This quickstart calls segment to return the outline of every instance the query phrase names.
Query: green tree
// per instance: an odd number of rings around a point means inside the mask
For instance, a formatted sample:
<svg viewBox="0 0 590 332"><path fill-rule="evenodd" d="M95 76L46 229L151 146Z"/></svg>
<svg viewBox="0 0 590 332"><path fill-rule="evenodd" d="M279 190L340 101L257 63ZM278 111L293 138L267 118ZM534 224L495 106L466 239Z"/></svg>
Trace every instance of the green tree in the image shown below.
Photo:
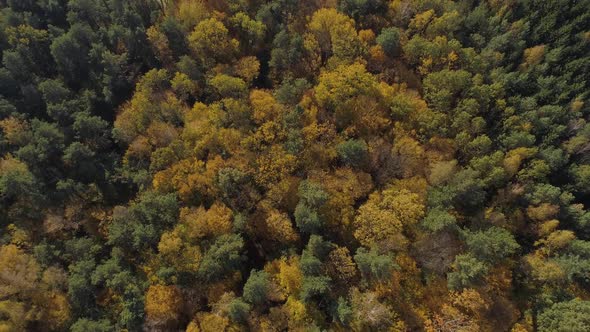
<svg viewBox="0 0 590 332"><path fill-rule="evenodd" d="M208 282L214 281L225 276L226 274L239 268L244 258L242 254L244 243L242 237L236 234L228 234L218 237L204 255L198 270L198 276Z"/></svg>
<svg viewBox="0 0 590 332"><path fill-rule="evenodd" d="M366 142L363 140L359 140L351 139L341 143L337 147L337 152L339 157L344 164L348 166L355 167L362 167L366 163L368 156L368 148Z"/></svg>
<svg viewBox="0 0 590 332"><path fill-rule="evenodd" d="M569 301L556 303L541 313L538 318L538 326L540 332L551 331L561 332L572 331L582 331L590 329L590 302L577 299Z"/></svg>
<svg viewBox="0 0 590 332"><path fill-rule="evenodd" d="M400 41L401 33L399 29L394 27L390 27L388 28L384 28L378 36L377 35L376 41L383 49L388 56L395 56L399 54L400 50Z"/></svg>
<svg viewBox="0 0 590 332"><path fill-rule="evenodd" d="M253 305L258 306L266 302L270 291L270 282L268 273L264 271L258 271L252 270L250 275L244 286L243 295L244 300Z"/></svg>

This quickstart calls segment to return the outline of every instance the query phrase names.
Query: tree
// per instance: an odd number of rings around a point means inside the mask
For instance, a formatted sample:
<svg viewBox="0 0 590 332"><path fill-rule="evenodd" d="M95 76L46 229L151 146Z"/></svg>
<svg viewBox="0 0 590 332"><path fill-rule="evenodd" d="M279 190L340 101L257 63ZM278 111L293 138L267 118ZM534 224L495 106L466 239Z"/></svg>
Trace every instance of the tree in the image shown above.
<svg viewBox="0 0 590 332"><path fill-rule="evenodd" d="M337 151L340 159L348 166L355 167L362 167L365 163L368 156L367 145L364 140L353 140L351 139L339 144L337 147Z"/></svg>
<svg viewBox="0 0 590 332"><path fill-rule="evenodd" d="M354 288L351 293L351 302L353 310L353 319L350 325L359 330L374 330L393 329L397 322L397 316L390 306L380 301L379 300L376 293L370 292L361 293L358 289Z"/></svg>
<svg viewBox="0 0 590 332"><path fill-rule="evenodd" d="M300 198L300 200L295 210L295 222L301 231L313 233L319 231L323 225L323 220L319 213L319 208L327 201L328 197L327 193L323 190L321 186L316 183L309 181L302 181L299 187L298 193Z"/></svg>
<svg viewBox="0 0 590 332"><path fill-rule="evenodd" d="M206 64L209 69L213 65L212 61L227 62L233 58L239 46L239 42L231 38L228 30L223 23L214 18L210 18L202 21L197 24L192 33L188 36L189 46L198 58Z"/></svg>
<svg viewBox="0 0 590 332"><path fill-rule="evenodd" d="M459 289L470 286L482 281L482 277L488 271L489 267L484 263L480 261L471 254L462 254L456 256L453 266L454 272L449 273L447 277L449 288L454 289Z"/></svg>
<svg viewBox="0 0 590 332"><path fill-rule="evenodd" d="M89 65L89 59L88 57L91 45L94 38L93 32L88 25L78 23L71 26L70 30L65 34L55 39L51 46L51 53L60 71L65 78L67 82L71 83L83 81L88 75Z"/></svg>
<svg viewBox="0 0 590 332"><path fill-rule="evenodd" d="M541 313L538 318L538 325L539 331L556 331L560 332L571 331L580 331L590 329L590 322L588 319L590 311L590 303L579 299L575 299L570 301L556 303L542 312Z"/></svg>
<svg viewBox="0 0 590 332"><path fill-rule="evenodd" d="M496 227L491 227L485 231L471 232L464 232L465 240L471 254L483 261L494 263L515 253L520 247L510 232L502 228Z"/></svg>
<svg viewBox="0 0 590 332"><path fill-rule="evenodd" d="M244 244L243 240L238 234L227 234L218 237L208 250L204 254L198 270L198 276L205 281L210 282L223 277L228 273L238 268L243 260L242 252Z"/></svg>
<svg viewBox="0 0 590 332"><path fill-rule="evenodd" d="M361 51L360 42L356 31L354 27L354 21L348 17L340 13L336 9L330 8L322 8L314 13L309 24L309 29L314 35L322 51L322 58L325 62L332 54L337 60L349 62L359 56Z"/></svg>
<svg viewBox="0 0 590 332"><path fill-rule="evenodd" d="M117 208L113 211L113 222L109 225L108 232L108 243L123 248L128 248L134 250L140 250L155 247L164 228L171 225L177 220L178 214L178 203L175 194L160 195L153 192L147 192L139 197L138 201L133 204L128 208L121 207Z"/></svg>
<svg viewBox="0 0 590 332"><path fill-rule="evenodd" d="M450 227L456 225L457 221L455 217L447 211L440 208L434 208L427 213L425 218L421 222L422 226L428 230L433 232L437 232Z"/></svg>
<svg viewBox="0 0 590 332"><path fill-rule="evenodd" d="M301 299L306 302L312 301L315 298L329 295L330 289L330 283L331 279L326 276L310 276L304 278L302 285L301 292Z"/></svg>
<svg viewBox="0 0 590 332"><path fill-rule="evenodd" d="M373 76L367 72L364 65L357 63L350 65L340 65L335 70L326 72L320 75L318 84L314 89L319 105L333 111L337 109L356 96L365 95L371 96L375 94L376 82Z"/></svg>
<svg viewBox="0 0 590 332"><path fill-rule="evenodd" d="M219 74L212 78L209 83L221 97L230 98L244 98L247 94L247 85L242 79L222 74Z"/></svg>
<svg viewBox="0 0 590 332"><path fill-rule="evenodd" d="M394 27L384 28L381 32L376 39L377 43L381 46L387 55L392 57L399 54L400 40L401 34L399 29Z"/></svg>
<svg viewBox="0 0 590 332"><path fill-rule="evenodd" d="M252 270L250 275L244 286L243 295L244 300L253 305L258 306L265 303L269 295L270 289L270 282L268 273L264 271L258 271Z"/></svg>
<svg viewBox="0 0 590 332"><path fill-rule="evenodd" d="M232 321L241 323L246 321L248 313L251 309L251 306L240 298L236 298L230 302L228 309L228 315Z"/></svg>
<svg viewBox="0 0 590 332"><path fill-rule="evenodd" d="M9 155L6 159L0 160L0 197L6 202L20 198L25 198L30 197L31 194L35 195L36 182L34 176L29 170L26 164L15 158Z"/></svg>
<svg viewBox="0 0 590 332"><path fill-rule="evenodd" d="M87 331L106 332L110 331L114 328L110 321L105 319L99 320L92 320L84 318L81 318L74 323L71 327L71 332L83 332Z"/></svg>
<svg viewBox="0 0 590 332"><path fill-rule="evenodd" d="M381 0L344 0L339 3L339 9L347 14L351 16L356 20L358 20L364 16L368 15L377 14L381 11L386 10L385 2Z"/></svg>
<svg viewBox="0 0 590 332"><path fill-rule="evenodd" d="M362 247L357 250L355 257L354 258L356 263L364 279L368 281L376 281L378 282L387 281L396 266L391 256L386 254L379 254L377 250L373 247L370 251Z"/></svg>
<svg viewBox="0 0 590 332"><path fill-rule="evenodd" d="M145 310L148 320L155 321L159 325L166 326L170 326L170 324L174 324L179 318L180 312L182 308L182 295L178 289L174 286L153 285L148 288L146 295Z"/></svg>
<svg viewBox="0 0 590 332"><path fill-rule="evenodd" d="M354 221L356 229L353 235L364 245L370 247L376 245L382 248L387 248L391 249L396 248L401 249L406 243L406 239L402 232L403 226L411 226L424 216L424 206L419 196L416 194L404 189L400 191L393 189L388 189L380 193L376 192L369 196L369 200L358 209L358 214Z"/></svg>

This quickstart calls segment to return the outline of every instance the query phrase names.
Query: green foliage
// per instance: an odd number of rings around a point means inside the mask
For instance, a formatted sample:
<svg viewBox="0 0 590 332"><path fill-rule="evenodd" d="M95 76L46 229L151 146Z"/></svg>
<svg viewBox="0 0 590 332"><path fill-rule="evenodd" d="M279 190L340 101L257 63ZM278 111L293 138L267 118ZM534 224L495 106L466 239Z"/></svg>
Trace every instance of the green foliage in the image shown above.
<svg viewBox="0 0 590 332"><path fill-rule="evenodd" d="M470 254L456 255L454 265L454 271L448 274L447 280L449 288L454 289L459 289L475 285L480 282L482 277L488 270L488 266Z"/></svg>
<svg viewBox="0 0 590 332"><path fill-rule="evenodd" d="M297 225L301 230L303 232L313 233L319 231L323 225L323 221L321 216L319 213L319 209L328 200L328 195L319 184L309 181L303 181L299 186L298 195L299 193L300 200L295 210L295 220Z"/></svg>
<svg viewBox="0 0 590 332"><path fill-rule="evenodd" d="M337 152L339 157L345 165L353 167L362 167L366 162L368 155L368 150L366 142L363 140L356 140L353 139L345 141L337 146Z"/></svg>
<svg viewBox="0 0 590 332"><path fill-rule="evenodd" d="M253 270L250 275L244 286L243 295L244 300L253 305L258 306L264 303L267 299L270 289L270 282L268 273L264 271L257 271Z"/></svg>
<svg viewBox="0 0 590 332"><path fill-rule="evenodd" d="M429 211L426 216L421 223L424 228L432 232L436 232L450 227L456 225L457 221L455 217L448 212L440 208L434 208Z"/></svg>
<svg viewBox="0 0 590 332"><path fill-rule="evenodd" d="M174 193L162 195L154 192L145 192L134 205L128 208L116 208L113 215L113 221L109 227L109 236L108 243L122 247L136 250L140 250L155 247L160 238L161 233L167 226L171 226L176 222L178 214L178 202Z"/></svg>
<svg viewBox="0 0 590 332"><path fill-rule="evenodd" d="M554 331L558 332L575 331L583 331L590 328L590 320L588 319L590 312L590 302L577 299L569 301L557 303L542 312L539 316L538 321L539 331Z"/></svg>
<svg viewBox="0 0 590 332"><path fill-rule="evenodd" d="M395 1L373 0L306 1L285 0L245 1L0 0L0 331L125 331L310 330L399 331L412 330L589 331L587 318L590 264L589 157L590 1Z"/></svg>
<svg viewBox="0 0 590 332"><path fill-rule="evenodd" d="M362 276L367 280L384 281L391 277L392 270L397 267L393 260L393 257L389 255L379 254L376 249L372 248L370 251L362 247L357 250L354 259Z"/></svg>
<svg viewBox="0 0 590 332"><path fill-rule="evenodd" d="M392 27L383 29L376 39L377 43L381 46L387 55L391 56L395 56L399 54L400 40L401 33L399 29L394 27Z"/></svg>
<svg viewBox="0 0 590 332"><path fill-rule="evenodd" d="M330 285L331 279L326 276L311 276L305 278L303 282L301 293L301 298L305 301L310 301L315 298L320 298L329 294L330 290Z"/></svg>
<svg viewBox="0 0 590 332"><path fill-rule="evenodd" d="M228 309L228 314L231 319L236 322L242 322L246 321L248 314L251 310L251 306L240 298L236 298L230 302Z"/></svg>
<svg viewBox="0 0 590 332"><path fill-rule="evenodd" d="M71 327L71 332L84 332L88 331L105 332L112 331L114 327L112 325L109 321L105 319L101 320L92 320L84 318L81 318L74 323Z"/></svg>
<svg viewBox="0 0 590 332"><path fill-rule="evenodd" d="M502 228L496 227L491 227L484 231L471 232L469 231L463 232L464 237L470 253L472 253L477 259L491 263L492 263L507 257L515 253L520 247L510 232Z"/></svg>
<svg viewBox="0 0 590 332"><path fill-rule="evenodd" d="M226 276L226 274L238 268L244 259L242 252L244 245L243 239L238 234L229 234L218 237L204 255L198 270L198 276L205 281L210 282Z"/></svg>

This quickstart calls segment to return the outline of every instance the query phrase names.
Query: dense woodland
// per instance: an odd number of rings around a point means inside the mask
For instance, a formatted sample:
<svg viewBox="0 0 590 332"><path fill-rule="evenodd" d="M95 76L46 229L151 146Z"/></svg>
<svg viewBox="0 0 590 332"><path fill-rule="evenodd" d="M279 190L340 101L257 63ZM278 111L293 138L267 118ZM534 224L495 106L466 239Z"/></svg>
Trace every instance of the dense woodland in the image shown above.
<svg viewBox="0 0 590 332"><path fill-rule="evenodd" d="M590 331L590 0L0 0L0 331L188 331L193 332L244 331Z"/></svg>

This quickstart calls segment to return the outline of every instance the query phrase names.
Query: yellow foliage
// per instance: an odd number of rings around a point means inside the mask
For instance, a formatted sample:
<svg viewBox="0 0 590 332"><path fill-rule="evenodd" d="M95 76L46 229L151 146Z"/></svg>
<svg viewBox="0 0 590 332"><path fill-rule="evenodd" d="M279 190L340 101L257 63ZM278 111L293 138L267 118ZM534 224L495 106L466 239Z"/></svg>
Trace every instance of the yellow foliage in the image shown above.
<svg viewBox="0 0 590 332"><path fill-rule="evenodd" d="M354 20L339 12L333 8L322 8L314 13L308 26L308 28L313 34L321 48L324 60L333 54L338 60L351 60L360 55L360 41L354 26Z"/></svg>
<svg viewBox="0 0 590 332"><path fill-rule="evenodd" d="M157 57L162 63L166 64L170 64L172 61L172 52L169 46L168 40L165 34L160 31L157 26L151 26L146 32L147 38L151 45Z"/></svg>
<svg viewBox="0 0 590 332"><path fill-rule="evenodd" d="M271 205L276 207L281 208L286 211L293 211L295 208L298 202L297 192L299 183L301 179L297 177L293 176L288 176L280 181L271 185L267 190L266 199Z"/></svg>
<svg viewBox="0 0 590 332"><path fill-rule="evenodd" d="M523 56L525 61L521 64L521 68L525 70L542 62L545 52L545 45L538 45L533 47L525 49L524 52Z"/></svg>
<svg viewBox="0 0 590 332"><path fill-rule="evenodd" d="M36 291L39 267L34 258L26 253L15 245L11 244L0 247L0 272L0 297L3 298L20 294L20 297L25 297Z"/></svg>
<svg viewBox="0 0 590 332"><path fill-rule="evenodd" d="M353 235L364 245L369 247L374 244L378 244L390 248L395 248L399 249L405 245L406 241L402 232L403 226L411 226L424 216L425 211L425 207L420 196L407 190L403 189L399 191L394 189L389 189L379 193L377 192L370 195L369 200L359 208L357 217L355 219L356 230Z"/></svg>
<svg viewBox="0 0 590 332"><path fill-rule="evenodd" d="M46 41L49 36L48 30L36 29L30 25L25 24L21 24L17 26L6 26L5 31L6 37L8 41L12 46L25 45L30 45L33 43L38 43Z"/></svg>
<svg viewBox="0 0 590 332"><path fill-rule="evenodd" d="M540 236L547 236L557 229L556 228L559 226L559 221L554 219L553 220L549 220L542 223L538 228L538 232Z"/></svg>
<svg viewBox="0 0 590 332"><path fill-rule="evenodd" d="M367 45L374 42L376 37L374 32L370 29L363 29L358 32L359 39L366 45Z"/></svg>
<svg viewBox="0 0 590 332"><path fill-rule="evenodd" d="M540 281L549 282L554 282L562 280L565 278L565 273L559 264L555 262L546 260L535 252L524 257L524 261L527 263L531 270L531 276Z"/></svg>
<svg viewBox="0 0 590 332"><path fill-rule="evenodd" d="M305 320L309 319L308 311L306 305L302 302L298 300L291 296L289 296L284 306L289 315L289 320L294 323L304 322Z"/></svg>
<svg viewBox="0 0 590 332"><path fill-rule="evenodd" d="M198 88L197 84L190 79L185 73L176 72L175 75L171 81L171 86L173 91L179 96L181 100L186 100L190 96L196 95Z"/></svg>
<svg viewBox="0 0 590 332"><path fill-rule="evenodd" d="M206 211L204 207L194 208L182 208L180 214L180 219L185 227L184 231L186 236L191 239L200 239L206 237L216 237L231 232L232 226L232 211L222 203L216 202Z"/></svg>
<svg viewBox="0 0 590 332"><path fill-rule="evenodd" d="M2 129L4 138L8 141L9 144L16 145L24 145L28 139L30 132L29 124L24 120L11 116L0 121L0 128Z"/></svg>
<svg viewBox="0 0 590 332"><path fill-rule="evenodd" d="M428 24L429 24L433 21L435 17L435 12L431 9L417 14L411 20L409 24L409 28L417 32L421 32L425 30Z"/></svg>
<svg viewBox="0 0 590 332"><path fill-rule="evenodd" d="M235 66L235 71L236 75L242 78L246 83L250 84L258 77L260 69L260 63L255 56L248 56L240 59Z"/></svg>
<svg viewBox="0 0 590 332"><path fill-rule="evenodd" d="M276 120L283 112L283 108L274 98L269 92L262 90L253 90L250 94L250 102L252 106L253 110L252 116L254 121L259 124L268 121Z"/></svg>
<svg viewBox="0 0 590 332"><path fill-rule="evenodd" d="M278 277L279 283L285 290L289 295L297 295L300 289L302 284L303 276L301 271L299 267L299 259L296 255L288 259L284 258L280 260L279 267L279 273Z"/></svg>
<svg viewBox="0 0 590 332"><path fill-rule="evenodd" d="M425 178L419 176L415 176L410 178L397 179L393 180L391 184L387 189L398 190L406 190L419 195L422 203L425 202L428 190L428 183Z"/></svg>
<svg viewBox="0 0 590 332"><path fill-rule="evenodd" d="M370 96L376 94L377 83L373 75L367 72L365 66L359 63L355 63L350 65L343 65L339 66L332 71L325 72L320 75L318 84L315 88L315 96L320 106L330 109L336 109L355 96Z"/></svg>
<svg viewBox="0 0 590 332"><path fill-rule="evenodd" d="M205 167L204 162L197 160L185 159L175 164L170 168L159 172L154 176L153 185L155 189L164 192L177 191L182 200L188 201L192 198L196 197L200 194L205 194L209 185L211 184L211 179L203 175L205 172Z"/></svg>
<svg viewBox="0 0 590 332"><path fill-rule="evenodd" d="M352 282L357 275L356 265L353 260L349 250L345 247L337 247L336 249L332 250L328 256L328 262L329 266L328 269L331 276L336 280L346 285Z"/></svg>
<svg viewBox="0 0 590 332"><path fill-rule="evenodd" d="M573 100L570 106L570 108L572 111L573 112L580 112L585 104L584 101L578 98L574 99L576 100Z"/></svg>
<svg viewBox="0 0 590 332"><path fill-rule="evenodd" d="M177 232L164 232L158 244L158 251L162 254L171 256L179 253L183 245L183 241Z"/></svg>
<svg viewBox="0 0 590 332"><path fill-rule="evenodd" d="M470 288L466 288L459 292L452 292L450 295L453 305L458 308L472 316L478 317L484 313L490 307L490 303L485 299L482 296L477 290Z"/></svg>
<svg viewBox="0 0 590 332"><path fill-rule="evenodd" d="M10 300L0 301L0 328L7 328L9 332L23 330L28 322L41 322L50 329L55 330L62 329L70 319L70 307L66 296L62 293L51 289L60 287L57 274L55 279L49 277L39 281L40 267L34 258L13 244L0 246L0 298L5 299L10 298L19 299L19 302ZM53 280L55 284L45 284ZM47 275L52 274L48 269ZM8 321L3 320L8 317Z"/></svg>
<svg viewBox="0 0 590 332"><path fill-rule="evenodd" d="M546 242L547 246L552 249L560 249L564 248L572 241L576 239L575 235L572 231L568 230L558 230L553 232L547 237Z"/></svg>
<svg viewBox="0 0 590 332"><path fill-rule="evenodd" d="M176 11L174 15L179 21L185 30L189 31L193 29L197 24L206 19L209 18L210 14L208 10L206 5L206 1L200 0L179 0L176 6Z"/></svg>
<svg viewBox="0 0 590 332"><path fill-rule="evenodd" d="M331 125L326 123L320 124L315 122L302 129L303 138L305 143L305 147L303 154L300 158L307 169L323 168L328 167L337 156L337 152L335 146L337 137L336 136L335 128Z"/></svg>
<svg viewBox="0 0 590 332"><path fill-rule="evenodd" d="M322 207L320 211L323 216L325 216L327 222L334 231L341 231L348 228L351 224L354 218L356 201L370 193L373 188L371 177L368 173L356 172L348 168L340 168L331 173L316 171L310 172L309 179L321 184L328 194L328 200Z"/></svg>
<svg viewBox="0 0 590 332"><path fill-rule="evenodd" d="M451 178L456 171L457 167L457 160L451 160L449 161L441 161L431 164L430 169L429 179L429 183L434 186L441 184L451 179Z"/></svg>
<svg viewBox="0 0 590 332"><path fill-rule="evenodd" d="M150 124L146 131L146 134L148 141L152 147L166 147L174 140L178 137L178 133L175 127L167 123L159 121L155 121Z"/></svg>
<svg viewBox="0 0 590 332"><path fill-rule="evenodd" d="M282 146L274 145L265 153L260 155L256 160L257 173L255 175L256 182L263 186L268 187L275 183L279 182L291 174L295 169L297 165L297 158L293 155L286 152Z"/></svg>
<svg viewBox="0 0 590 332"><path fill-rule="evenodd" d="M47 298L45 305L46 310L43 316L43 320L47 327L48 327L52 330L57 330L63 328L70 319L70 306L67 298L64 294L55 292L51 292L46 294Z"/></svg>
<svg viewBox="0 0 590 332"><path fill-rule="evenodd" d="M277 210L273 209L274 210L269 211L265 220L266 227L268 228L268 236L274 240L280 243L289 242L294 242L299 239L299 235L294 228L292 223L288 215Z"/></svg>
<svg viewBox="0 0 590 332"><path fill-rule="evenodd" d="M2 319L0 321L0 332L26 331L27 318L27 314L25 306L23 303L9 300L0 301L0 314L2 315Z"/></svg>
<svg viewBox="0 0 590 332"><path fill-rule="evenodd" d="M145 309L147 317L150 320L158 322L175 322L179 317L180 312L182 308L182 295L176 286L155 285L151 285L146 294L145 305Z"/></svg>
<svg viewBox="0 0 590 332"><path fill-rule="evenodd" d="M537 206L529 206L527 209L527 215L533 220L539 222L548 220L554 218L559 212L559 206L554 204L547 203L543 203Z"/></svg>
<svg viewBox="0 0 590 332"><path fill-rule="evenodd" d="M378 68L381 68L384 64L387 58L387 57L383 49L380 45L375 45L371 47L370 46L368 53L369 54L371 63Z"/></svg>
<svg viewBox="0 0 590 332"><path fill-rule="evenodd" d="M188 325L186 329L186 332L199 332L201 331L197 322L193 321L191 321Z"/></svg>
<svg viewBox="0 0 590 332"><path fill-rule="evenodd" d="M401 171L403 177L409 177L423 173L424 166L426 165L425 158L425 151L418 141L406 135L396 138L392 150L393 156L399 160Z"/></svg>
<svg viewBox="0 0 590 332"><path fill-rule="evenodd" d="M196 316L198 323L200 332L217 332L226 331L230 323L228 318L212 313L204 312L199 312Z"/></svg>
<svg viewBox="0 0 590 332"><path fill-rule="evenodd" d="M505 157L504 162L504 168L507 172L511 176L516 174L520 168L523 161L533 156L538 150L534 148L519 147L508 152Z"/></svg>
<svg viewBox="0 0 590 332"><path fill-rule="evenodd" d="M229 35L229 31L224 25L224 24L215 18L210 18L199 22L192 32L188 37L189 45L194 52L203 62L211 64L212 59L223 62L231 59L238 49L239 43L236 39L232 39Z"/></svg>

